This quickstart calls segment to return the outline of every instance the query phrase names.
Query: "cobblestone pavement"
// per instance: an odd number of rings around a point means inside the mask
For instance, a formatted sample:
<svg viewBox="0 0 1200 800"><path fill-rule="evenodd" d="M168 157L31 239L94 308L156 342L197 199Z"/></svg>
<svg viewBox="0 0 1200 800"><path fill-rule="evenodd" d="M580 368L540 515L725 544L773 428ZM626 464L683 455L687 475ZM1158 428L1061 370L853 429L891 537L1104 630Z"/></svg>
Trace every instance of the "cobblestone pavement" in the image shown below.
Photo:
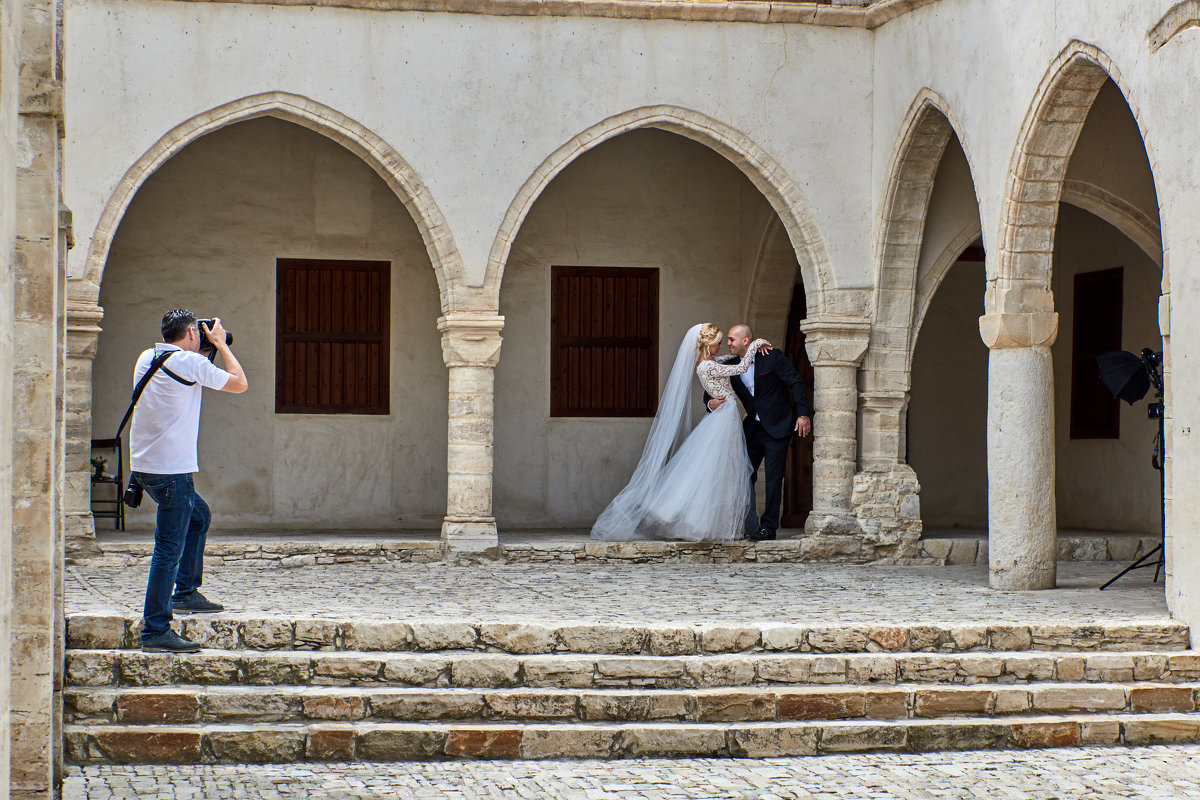
<svg viewBox="0 0 1200 800"><path fill-rule="evenodd" d="M762 800L821 797L849 800L885 798L1004 798L1014 800L1138 798L1200 798L1200 745L1138 748L1081 748L1054 750L958 752L927 754L871 754L763 760L708 759L619 761L415 762L388 764L229 766L116 766L69 768L64 783L63 800L113 800L136 797L163 800L313 798L332 800L378 798L454 799L497 798L548 798L554 800L711 800L735 798Z"/></svg>
<svg viewBox="0 0 1200 800"><path fill-rule="evenodd" d="M987 566L856 566L821 564L689 564L550 565L342 564L304 567L212 566L205 575L204 594L228 606L228 614L280 615L296 617L533 619L543 621L636 622L650 619L661 622L710 623L788 619L817 624L864 622L1004 622L1013 620L1114 621L1166 617L1162 584L1151 584L1152 570L1143 570L1126 577L1102 593L1095 588L1120 567L1108 562L1059 563L1059 589L1033 592L998 592L987 588ZM90 612L140 614L148 569L86 566L70 566L66 582L67 613Z"/></svg>

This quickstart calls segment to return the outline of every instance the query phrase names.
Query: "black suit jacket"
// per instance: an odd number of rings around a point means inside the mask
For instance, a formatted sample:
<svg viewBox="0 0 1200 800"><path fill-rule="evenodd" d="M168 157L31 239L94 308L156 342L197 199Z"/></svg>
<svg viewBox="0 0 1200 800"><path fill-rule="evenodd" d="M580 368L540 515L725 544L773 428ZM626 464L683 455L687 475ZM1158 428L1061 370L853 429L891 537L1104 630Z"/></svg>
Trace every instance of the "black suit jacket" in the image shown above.
<svg viewBox="0 0 1200 800"><path fill-rule="evenodd" d="M776 439L788 438L793 434L796 419L802 416L811 418L812 412L808 397L808 388L791 363L779 349L772 349L768 354L755 356L754 371L754 395L750 393L739 374L730 378L732 387L747 413L743 424L748 427L752 425L757 415L765 432ZM706 406L710 397L706 392L704 398Z"/></svg>

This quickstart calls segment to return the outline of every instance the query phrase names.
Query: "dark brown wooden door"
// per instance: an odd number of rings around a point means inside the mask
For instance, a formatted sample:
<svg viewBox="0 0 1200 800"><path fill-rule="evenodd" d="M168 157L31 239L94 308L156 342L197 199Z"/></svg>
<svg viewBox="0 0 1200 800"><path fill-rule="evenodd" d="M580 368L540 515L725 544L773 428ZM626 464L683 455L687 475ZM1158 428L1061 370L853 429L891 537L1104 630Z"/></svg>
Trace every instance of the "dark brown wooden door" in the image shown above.
<svg viewBox="0 0 1200 800"><path fill-rule="evenodd" d="M784 482L781 527L798 528L803 526L812 508L813 498L813 440L810 436L804 438L794 437L790 446ZM794 289L788 317L785 353L808 387L810 408L812 403L813 369L805 348L805 336L799 325L806 317L806 298L803 284L797 284Z"/></svg>

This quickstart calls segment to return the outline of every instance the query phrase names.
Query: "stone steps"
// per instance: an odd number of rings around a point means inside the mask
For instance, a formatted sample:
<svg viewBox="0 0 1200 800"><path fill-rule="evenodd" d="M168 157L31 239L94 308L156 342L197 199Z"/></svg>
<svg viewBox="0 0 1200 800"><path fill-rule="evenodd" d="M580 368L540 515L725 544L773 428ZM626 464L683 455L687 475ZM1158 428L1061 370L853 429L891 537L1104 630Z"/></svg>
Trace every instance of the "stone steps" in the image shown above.
<svg viewBox="0 0 1200 800"><path fill-rule="evenodd" d="M1200 741L1200 717L1194 714L1082 715L877 721L869 724L856 721L674 723L508 724L482 723L273 723L210 725L64 725L66 759L75 763L249 763L311 761L385 761L454 758L505 759L667 757L772 757L881 750L912 751L1123 744L1130 745Z"/></svg>
<svg viewBox="0 0 1200 800"><path fill-rule="evenodd" d="M419 689L390 687L200 686L93 688L68 687L64 693L64 719L72 723L141 725L146 724L278 722L306 723L334 721L421 722L460 720L518 722L728 722L855 719L874 720L916 719L1082 713L1133 714L1198 711L1200 682L1177 684L1143 682L949 686L921 685L871 686L745 687L692 690Z"/></svg>
<svg viewBox="0 0 1200 800"><path fill-rule="evenodd" d="M443 758L698 756L764 757L880 749L918 750L1200 740L1200 652L1188 650L1188 628L1167 618L1077 623L806 625L774 623L727 625L616 624L575 622L273 618L233 614L182 618L183 633L207 646L196 654L143 653L138 646L138 620L122 615L73 614L67 621L64 700L66 758L76 762L186 763Z"/></svg>
<svg viewBox="0 0 1200 800"><path fill-rule="evenodd" d="M66 684L78 686L157 686L183 684L212 685L397 685L476 688L696 688L769 684L942 684L1142 681L1183 683L1200 680L1200 653L1193 651L1153 650L1125 652L1091 651L1035 651L950 653L902 652L822 654L754 652L697 656L630 656L583 654L522 655L452 651L421 653L310 651L205 650L187 655L148 653L132 650L68 650L66 654Z"/></svg>
<svg viewBox="0 0 1200 800"><path fill-rule="evenodd" d="M223 614L179 618L182 634L205 647L224 650L422 652L466 650L520 654L576 653L668 656L762 651L828 653L1052 651L1102 651L1183 650L1188 647L1188 627L1169 618L1092 623L1054 622L993 624L861 624L810 626L799 624L686 625L565 622L556 624L467 620L410 620L316 619ZM133 649L139 647L140 617L76 612L65 620L68 649Z"/></svg>

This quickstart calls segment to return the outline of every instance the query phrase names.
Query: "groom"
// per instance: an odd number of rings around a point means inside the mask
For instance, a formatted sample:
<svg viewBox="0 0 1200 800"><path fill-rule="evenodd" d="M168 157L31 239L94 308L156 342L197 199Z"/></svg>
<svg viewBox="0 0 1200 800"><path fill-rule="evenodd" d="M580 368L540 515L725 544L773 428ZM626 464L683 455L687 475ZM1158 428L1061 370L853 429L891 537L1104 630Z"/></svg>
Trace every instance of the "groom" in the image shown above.
<svg viewBox="0 0 1200 800"><path fill-rule="evenodd" d="M746 411L743 427L749 456L752 466L752 487L760 465L765 460L766 504L760 519L756 514L756 504L752 503L748 517L746 538L755 541L775 539L779 522L783 482L788 449L792 435L809 436L812 430L811 415L807 387L793 366L778 348L756 355L753 369L731 379L732 388ZM754 338L751 328L745 324L737 324L730 329L727 340L730 352L738 359L743 357ZM705 402L710 411L716 410L727 398L711 399L706 393Z"/></svg>

